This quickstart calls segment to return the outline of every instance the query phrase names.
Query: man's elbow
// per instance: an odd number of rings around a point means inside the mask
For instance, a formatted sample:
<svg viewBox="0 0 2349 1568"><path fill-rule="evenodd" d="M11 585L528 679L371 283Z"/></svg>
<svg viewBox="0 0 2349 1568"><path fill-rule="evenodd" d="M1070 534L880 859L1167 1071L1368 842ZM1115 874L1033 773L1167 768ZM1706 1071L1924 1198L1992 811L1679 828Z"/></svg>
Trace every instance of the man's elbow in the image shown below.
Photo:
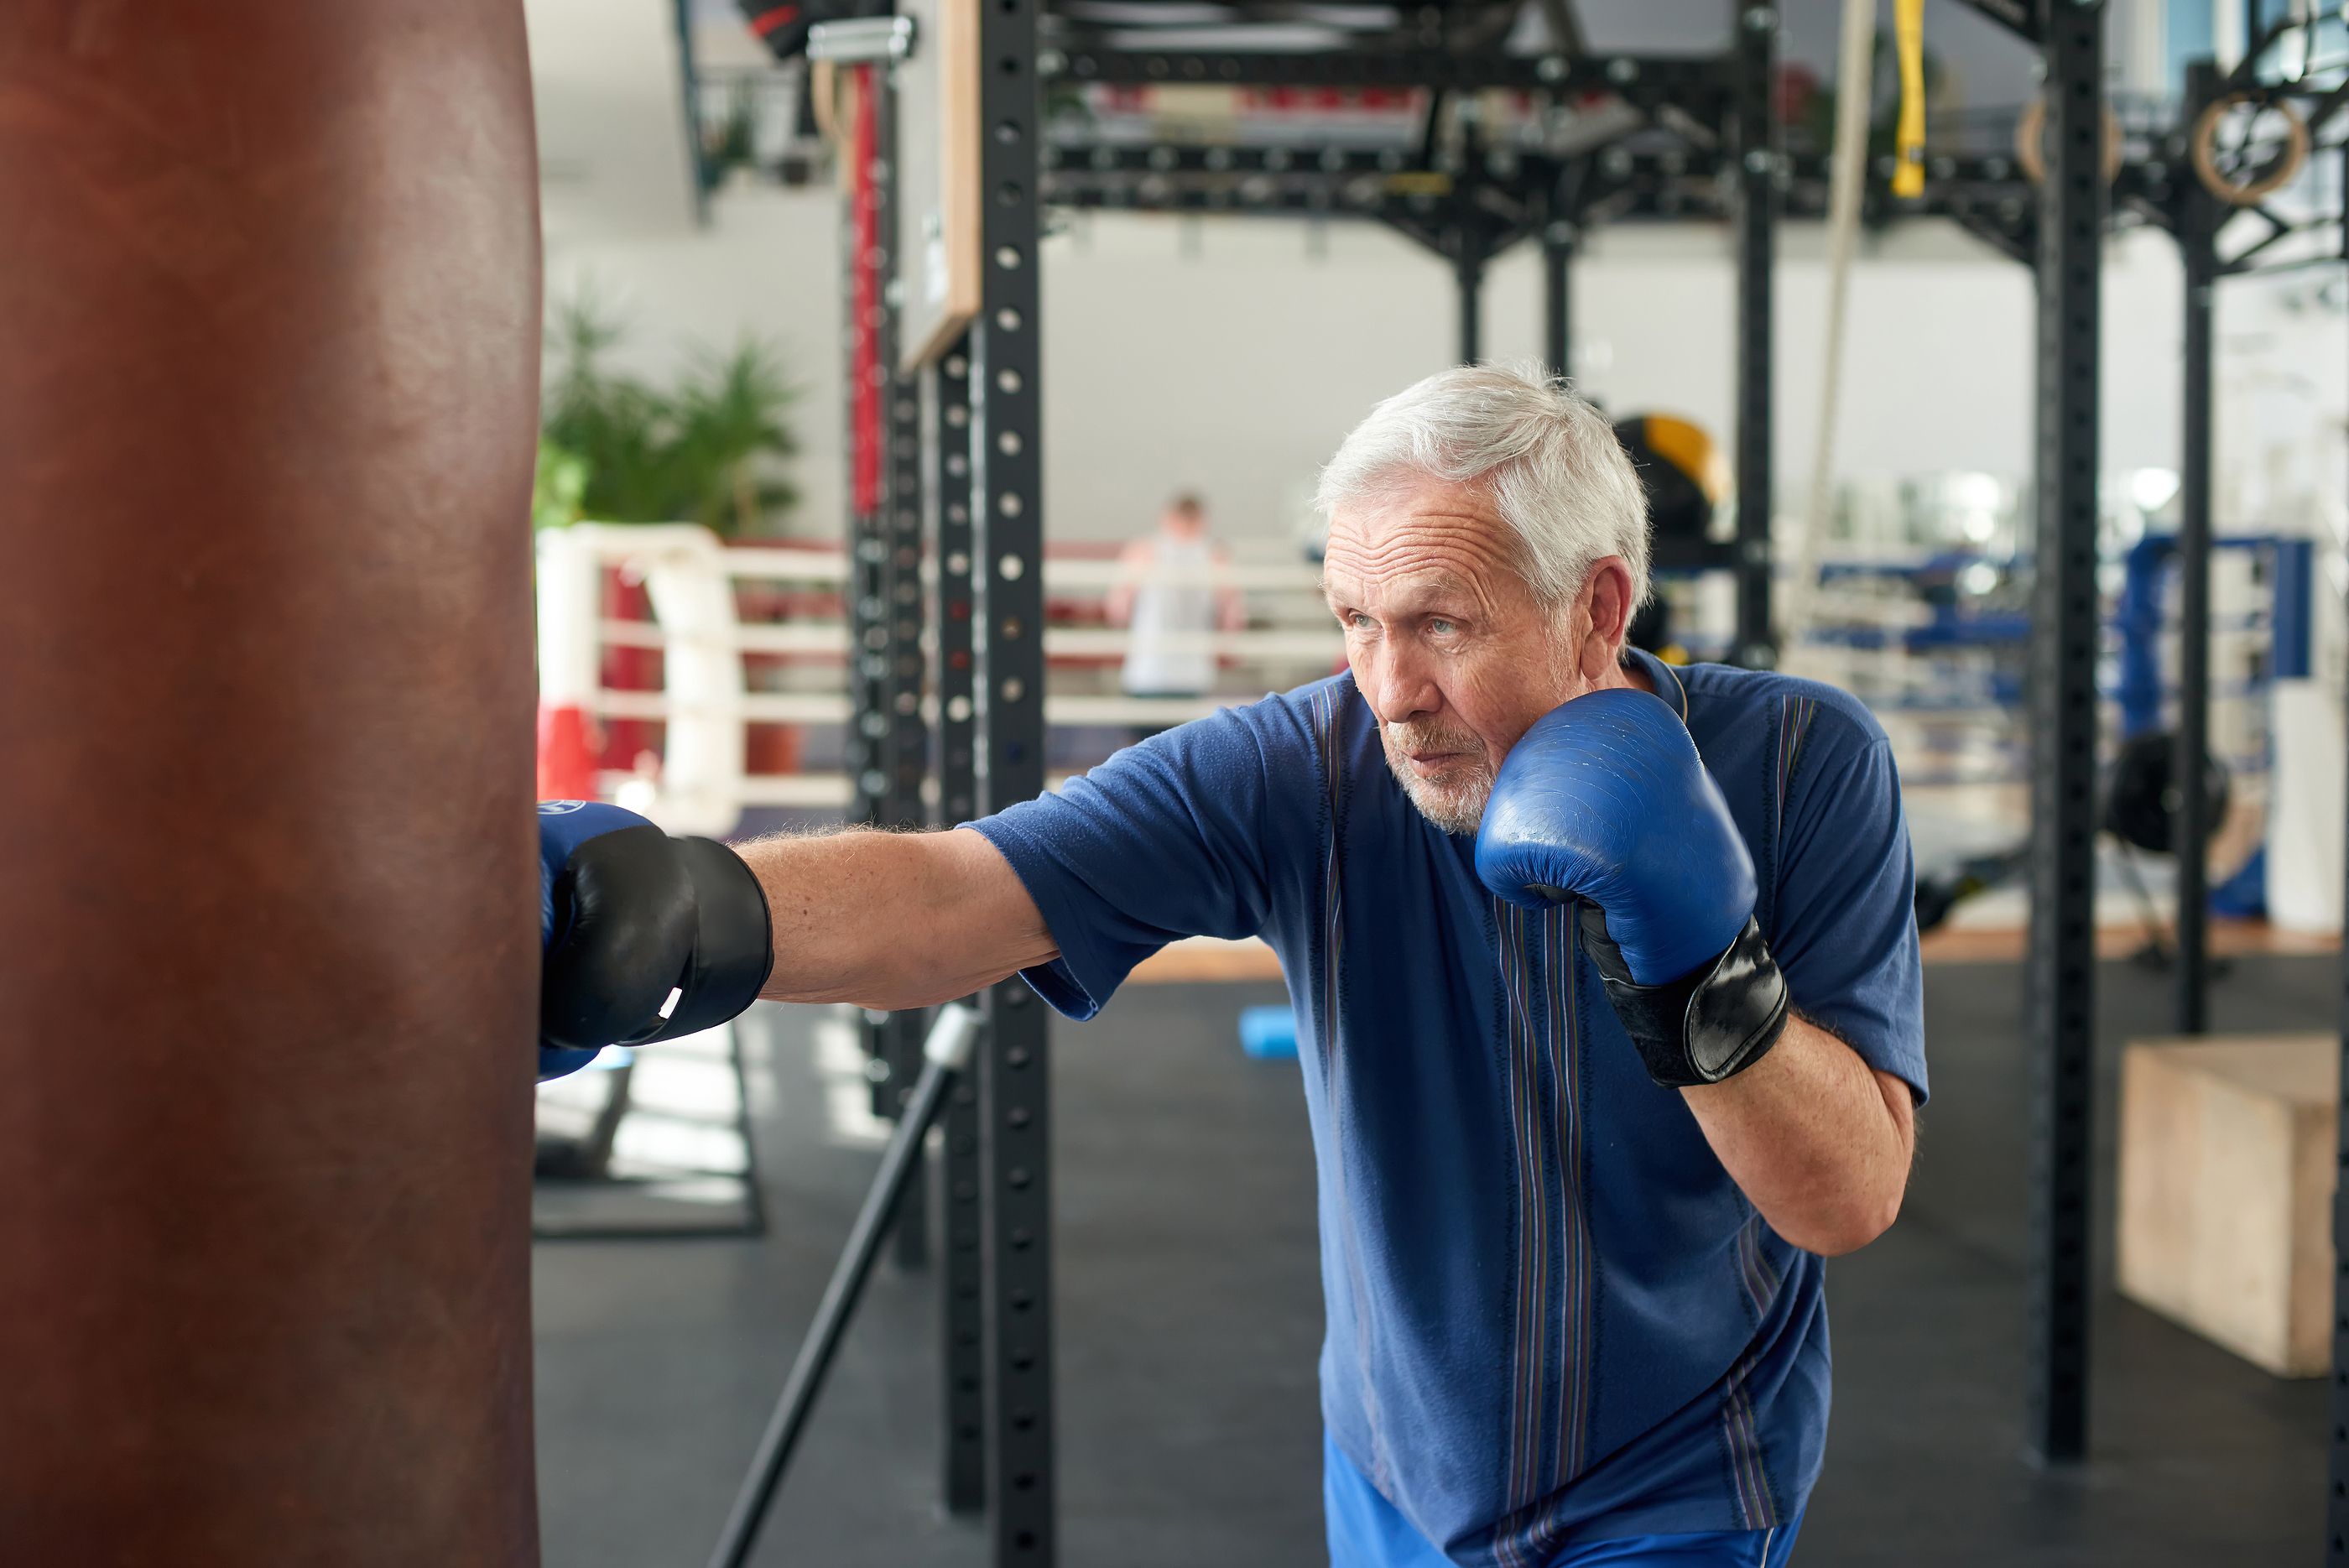
<svg viewBox="0 0 2349 1568"><path fill-rule="evenodd" d="M1903 1193L1896 1189L1889 1197L1869 1196L1835 1205L1789 1226L1774 1226L1785 1241L1825 1258L1834 1258L1857 1251L1882 1235L1897 1220Z"/></svg>

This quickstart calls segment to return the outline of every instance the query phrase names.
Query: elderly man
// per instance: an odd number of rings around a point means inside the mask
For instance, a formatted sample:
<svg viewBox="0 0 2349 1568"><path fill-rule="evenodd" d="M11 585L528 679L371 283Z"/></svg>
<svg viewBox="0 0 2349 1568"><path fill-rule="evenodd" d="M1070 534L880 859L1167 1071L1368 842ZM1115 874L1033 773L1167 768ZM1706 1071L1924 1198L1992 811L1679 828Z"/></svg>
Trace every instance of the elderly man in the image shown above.
<svg viewBox="0 0 2349 1568"><path fill-rule="evenodd" d="M1898 1212L1926 1085L1909 851L1888 742L1858 703L1816 684L1725 668L1671 669L1624 646L1627 625L1650 589L1644 497L1605 421L1539 374L1477 366L1437 374L1377 407L1325 470L1327 600L1347 639L1349 672L1165 732L1050 795L935 836L853 834L751 844L738 864L635 827L621 856L587 823L550 836L550 1041L575 1047L643 1030L687 962L683 1015L738 1008L750 995L905 1008L953 999L1016 972L1068 1017L1091 1018L1138 961L1180 935L1263 936L1280 954L1297 1011L1317 1161L1327 1333L1320 1363L1329 1549L1336 1564L1783 1563L1819 1468L1830 1397L1822 1260L1868 1243ZM754 876L771 914L771 940L741 916Z"/></svg>

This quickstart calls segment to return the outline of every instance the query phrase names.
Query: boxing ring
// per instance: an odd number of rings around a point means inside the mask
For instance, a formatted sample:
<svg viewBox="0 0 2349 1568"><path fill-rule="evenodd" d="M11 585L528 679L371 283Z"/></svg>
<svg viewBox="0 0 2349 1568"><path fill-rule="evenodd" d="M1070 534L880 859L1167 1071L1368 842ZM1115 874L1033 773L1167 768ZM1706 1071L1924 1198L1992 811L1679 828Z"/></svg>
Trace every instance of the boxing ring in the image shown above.
<svg viewBox="0 0 2349 1568"><path fill-rule="evenodd" d="M591 780L595 794L642 812L675 833L724 836L759 807L829 814L849 807L859 782L837 767L787 773L754 771L746 737L754 724L843 730L859 720L844 670L853 650L847 613L854 565L844 548L725 545L698 524L586 524L540 531L537 545L542 735L573 734L572 716L601 725L626 720L657 727L653 744L626 768L588 763L575 747L564 758L541 757L543 779ZM1187 698L1128 696L1107 688L1130 642L1127 631L1094 623L1100 600L1122 576L1115 559L1047 556L1042 573L1047 608L1045 723L1050 732L1125 732L1171 726L1330 672L1343 661L1343 637L1327 618L1315 566L1302 559L1238 559L1214 576L1245 596L1257 627L1244 631L1164 634L1167 649L1207 648L1218 657L1223 693ZM610 683L614 649L658 654L660 687L631 690ZM650 619L609 615L611 580L642 586ZM775 619L747 619L742 607L763 600L812 612ZM1081 749L1087 737L1068 734L1052 754L1071 763L1100 760ZM751 682L762 664L789 688L760 691ZM918 699L926 726L940 715L935 689Z"/></svg>

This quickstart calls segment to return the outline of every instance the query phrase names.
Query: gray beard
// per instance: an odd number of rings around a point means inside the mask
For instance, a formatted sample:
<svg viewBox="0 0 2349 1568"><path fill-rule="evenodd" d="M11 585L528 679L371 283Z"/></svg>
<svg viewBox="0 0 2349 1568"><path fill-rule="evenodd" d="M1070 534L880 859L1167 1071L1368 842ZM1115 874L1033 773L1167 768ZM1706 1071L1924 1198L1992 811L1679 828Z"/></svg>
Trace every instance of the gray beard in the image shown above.
<svg viewBox="0 0 2349 1568"><path fill-rule="evenodd" d="M1492 771L1480 761L1469 765L1465 774L1442 784L1421 778L1412 768L1408 759L1389 746L1384 753L1391 771L1414 808L1432 825L1449 836L1470 836L1477 833L1494 783Z"/></svg>

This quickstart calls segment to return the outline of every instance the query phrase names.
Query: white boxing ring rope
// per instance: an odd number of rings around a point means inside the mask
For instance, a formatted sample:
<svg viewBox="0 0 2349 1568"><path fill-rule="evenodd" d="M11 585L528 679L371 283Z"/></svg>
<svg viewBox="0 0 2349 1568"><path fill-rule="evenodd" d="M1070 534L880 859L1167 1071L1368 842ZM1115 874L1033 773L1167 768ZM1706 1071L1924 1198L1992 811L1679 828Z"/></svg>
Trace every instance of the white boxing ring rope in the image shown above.
<svg viewBox="0 0 2349 1568"><path fill-rule="evenodd" d="M747 806L837 807L851 800L850 781L839 774L758 775L746 769L746 724L844 725L854 716L847 691L751 691L745 685L744 653L846 657L850 632L838 623L744 625L737 613L734 585L743 579L846 587L850 563L842 550L726 546L699 525L582 524L537 535L539 668L542 708L571 707L588 717L659 722L667 737L657 774L601 773L598 790L678 833L721 835L733 829ZM1135 727L1178 724L1214 712L1224 700L1048 692L1044 715L1051 726ZM1313 674L1333 669L1344 651L1338 629L1293 627L1247 632L1178 634L1166 642L1257 662L1303 666ZM1245 590L1319 596L1319 571L1305 562L1237 562L1213 566L1200 579ZM655 649L663 653L664 690L620 691L602 686L602 653L609 646ZM1121 629L1071 627L1045 629L1047 657L1112 660L1124 654L1128 634ZM603 571L616 565L644 583L656 620L611 619L602 614ZM1045 562L1047 589L1106 590L1124 573L1116 559L1063 559ZM935 720L935 701L925 700L924 713Z"/></svg>

